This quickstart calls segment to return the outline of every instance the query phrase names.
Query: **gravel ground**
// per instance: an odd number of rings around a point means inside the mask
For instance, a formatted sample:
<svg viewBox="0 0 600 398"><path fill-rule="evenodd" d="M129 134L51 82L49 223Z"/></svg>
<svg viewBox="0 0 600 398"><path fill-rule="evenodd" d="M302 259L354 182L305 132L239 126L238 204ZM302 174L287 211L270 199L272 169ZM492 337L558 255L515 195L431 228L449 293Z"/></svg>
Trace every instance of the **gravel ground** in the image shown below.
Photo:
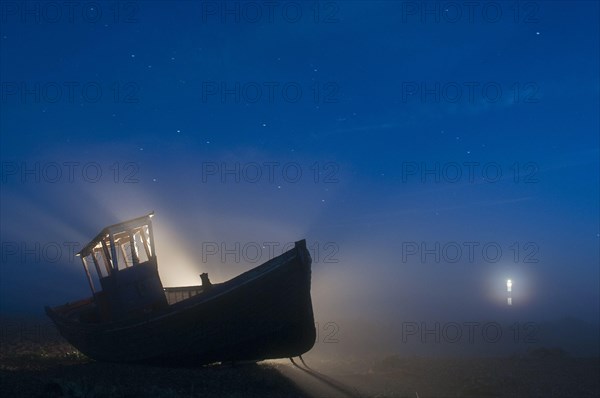
<svg viewBox="0 0 600 398"><path fill-rule="evenodd" d="M329 359L318 355L318 349L304 356L311 370L293 366L289 361L283 360L240 365L215 365L199 368L172 368L152 366L98 363L82 355L60 337L50 324L22 327L23 323L13 323L9 328L5 322L0 340L0 397L63 397L76 398L165 397L169 398L216 397L475 397L600 397L600 362L598 358L571 358L559 350L539 350L524 356L505 358L469 358L457 359L405 358L395 355L378 359Z"/></svg>

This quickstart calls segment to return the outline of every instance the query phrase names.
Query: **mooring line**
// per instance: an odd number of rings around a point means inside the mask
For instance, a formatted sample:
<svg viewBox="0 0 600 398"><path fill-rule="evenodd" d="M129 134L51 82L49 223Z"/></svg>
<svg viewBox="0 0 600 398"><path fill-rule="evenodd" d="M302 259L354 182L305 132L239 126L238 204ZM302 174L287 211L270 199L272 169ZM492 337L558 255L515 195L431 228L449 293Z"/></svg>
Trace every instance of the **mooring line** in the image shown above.
<svg viewBox="0 0 600 398"><path fill-rule="evenodd" d="M346 395L351 398L362 398L356 389L351 389L338 381L332 378L312 369L308 366L300 354L299 359L306 368L304 368L296 363L292 357L289 358L292 364L299 369L319 380L330 387Z"/></svg>

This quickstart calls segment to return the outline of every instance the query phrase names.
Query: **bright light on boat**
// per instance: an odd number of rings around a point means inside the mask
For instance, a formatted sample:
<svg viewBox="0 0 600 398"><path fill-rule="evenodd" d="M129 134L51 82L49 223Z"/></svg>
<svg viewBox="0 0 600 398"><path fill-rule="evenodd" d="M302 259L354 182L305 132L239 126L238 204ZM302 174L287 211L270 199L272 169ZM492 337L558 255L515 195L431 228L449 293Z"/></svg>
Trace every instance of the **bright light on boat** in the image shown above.
<svg viewBox="0 0 600 398"><path fill-rule="evenodd" d="M508 279L506 283L507 288L507 292L511 292L512 290L512 280L510 279Z"/></svg>

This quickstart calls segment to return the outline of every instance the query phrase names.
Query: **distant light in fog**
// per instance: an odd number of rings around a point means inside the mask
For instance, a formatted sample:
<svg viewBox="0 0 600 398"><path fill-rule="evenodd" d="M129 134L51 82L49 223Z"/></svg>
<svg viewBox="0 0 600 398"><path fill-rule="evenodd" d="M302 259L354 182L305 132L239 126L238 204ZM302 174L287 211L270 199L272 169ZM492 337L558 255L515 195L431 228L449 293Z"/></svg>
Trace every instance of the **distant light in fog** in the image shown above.
<svg viewBox="0 0 600 398"><path fill-rule="evenodd" d="M519 308L524 310L534 303L536 296L535 275L532 268L518 267L511 264L500 264L497 268L489 271L481 290L483 295L495 306L507 309ZM508 302L508 297L512 297L510 305Z"/></svg>

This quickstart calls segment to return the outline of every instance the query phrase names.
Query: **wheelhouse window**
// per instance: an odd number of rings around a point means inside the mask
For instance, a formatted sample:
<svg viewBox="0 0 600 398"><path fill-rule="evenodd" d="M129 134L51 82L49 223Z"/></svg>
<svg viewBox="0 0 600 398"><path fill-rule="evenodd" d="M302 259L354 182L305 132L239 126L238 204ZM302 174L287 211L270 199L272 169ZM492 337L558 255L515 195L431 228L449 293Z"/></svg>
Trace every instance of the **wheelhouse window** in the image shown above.
<svg viewBox="0 0 600 398"><path fill-rule="evenodd" d="M98 280L109 277L119 271L151 261L156 261L151 220L152 214L108 227L103 230L77 254L82 260L92 291L95 292L95 285L99 285Z"/></svg>

